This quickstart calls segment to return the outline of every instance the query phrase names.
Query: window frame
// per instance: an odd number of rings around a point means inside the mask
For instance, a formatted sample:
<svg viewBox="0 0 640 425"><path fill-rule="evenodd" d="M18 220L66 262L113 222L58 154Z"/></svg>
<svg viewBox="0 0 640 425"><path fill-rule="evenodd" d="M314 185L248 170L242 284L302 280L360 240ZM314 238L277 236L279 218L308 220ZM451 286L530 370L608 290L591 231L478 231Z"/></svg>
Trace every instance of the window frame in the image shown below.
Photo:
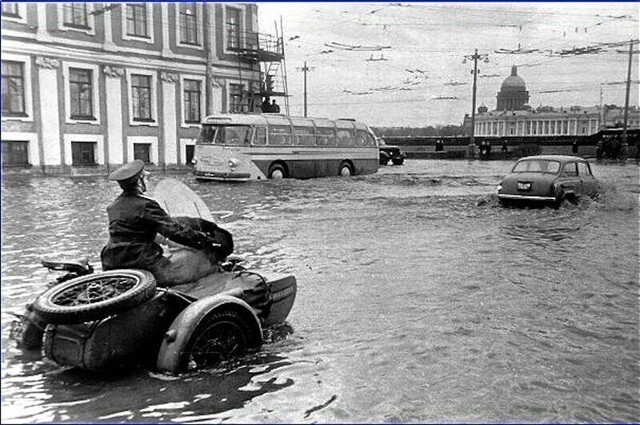
<svg viewBox="0 0 640 425"><path fill-rule="evenodd" d="M227 109L229 113L241 113L249 111L249 100L248 98L246 104L242 102L243 98L242 93L244 93L247 88L245 84L234 81L227 81ZM231 92L232 87L241 87L240 100L240 105L247 108L247 111L239 110L241 111L232 110L231 106L236 104L232 100L233 96L232 90Z"/></svg>
<svg viewBox="0 0 640 425"><path fill-rule="evenodd" d="M98 125L101 123L99 95L99 69L98 65L72 62L64 62L63 65L64 90L65 110L65 122L70 124L77 123L84 123ZM91 97L93 117L84 117L82 116L72 117L71 112L71 88L70 83L71 73L71 69L82 69L91 71L91 76L92 88Z"/></svg>
<svg viewBox="0 0 640 425"><path fill-rule="evenodd" d="M202 50L204 49L203 18L203 8L201 3L191 2L193 3L177 3L175 8L177 21L176 32L176 45L180 47L194 48ZM183 16L187 16L182 14L182 5L194 4L195 12L194 20L196 41L194 43L183 41L183 32L185 28L183 20Z"/></svg>
<svg viewBox="0 0 640 425"><path fill-rule="evenodd" d="M206 95L205 91L206 85L206 77L199 75L185 75L180 75L180 97L181 119L181 127L186 128L195 127L199 127L206 114L206 103L205 105ZM186 100L185 95L186 81L198 81L200 84L200 97L199 101L200 115L200 119L197 121L187 121L186 117L187 117L185 105Z"/></svg>
<svg viewBox="0 0 640 425"><path fill-rule="evenodd" d="M233 54L237 53L235 50L229 49L230 38L228 25L229 11L233 11L238 14L237 32L238 44L237 49L244 47L244 42L242 35L246 28L245 8L239 5L224 5L223 10L223 51L227 54Z"/></svg>
<svg viewBox="0 0 640 425"><path fill-rule="evenodd" d="M74 134L68 133L63 135L64 153L64 164L73 166L73 155L72 142L89 142L94 143L94 153L95 165L101 165L105 163L104 156L104 136L100 134Z"/></svg>
<svg viewBox="0 0 640 425"><path fill-rule="evenodd" d="M2 62L18 62L23 64L23 74L24 72L23 88L24 114L6 115L0 112L2 121L15 121L34 122L33 103L32 67L31 62L32 60L30 56L16 55L15 54L3 53L2 58Z"/></svg>
<svg viewBox="0 0 640 425"><path fill-rule="evenodd" d="M121 11L122 33L122 39L128 41L138 41L150 44L154 44L154 19L153 21L154 5L151 3L124 3ZM128 33L128 24L129 20L128 15L129 6L138 7L142 5L145 5L146 15L145 22L147 30L147 36L142 36Z"/></svg>
<svg viewBox="0 0 640 425"><path fill-rule="evenodd" d="M157 137L151 136L127 136L127 157L131 162L134 157L134 144L150 144L150 164L158 164L159 159L158 154L158 141Z"/></svg>
<svg viewBox="0 0 640 425"><path fill-rule="evenodd" d="M127 84L127 97L129 117L129 124L132 126L150 126L157 127L158 125L157 96L158 88L156 72L143 69L136 69L130 68L126 70ZM150 111L151 117L149 120L139 119L134 119L133 98L133 77L138 75L150 77Z"/></svg>
<svg viewBox="0 0 640 425"><path fill-rule="evenodd" d="M57 16L58 30L63 31L68 31L81 32L90 35L95 35L95 24L94 13L95 7L93 3L57 3ZM85 14L86 26L72 24L66 23L65 11L72 5L84 5L86 8Z"/></svg>
<svg viewBox="0 0 640 425"><path fill-rule="evenodd" d="M27 168L32 166L30 159L30 144L31 144L29 140L6 140L3 138L1 142L2 146L2 159L1 168ZM25 147L25 162L17 163L5 163L5 159L13 157L13 152L5 152L5 147L10 145L16 146L20 145Z"/></svg>
<svg viewBox="0 0 640 425"><path fill-rule="evenodd" d="M20 23L27 23L27 14L26 3L22 2L2 2L4 8L5 3L7 5L11 5L15 6L17 10L17 14L4 14L2 11L1 18L3 20Z"/></svg>
<svg viewBox="0 0 640 425"><path fill-rule="evenodd" d="M72 160L70 165L76 167L93 167L98 165L96 159L96 143L93 141L86 141L72 140L70 143ZM76 157L75 153L74 146L90 147L86 151L91 153L90 158L93 162L85 162L81 160L77 163L75 162ZM82 154L84 150L81 150L80 154Z"/></svg>

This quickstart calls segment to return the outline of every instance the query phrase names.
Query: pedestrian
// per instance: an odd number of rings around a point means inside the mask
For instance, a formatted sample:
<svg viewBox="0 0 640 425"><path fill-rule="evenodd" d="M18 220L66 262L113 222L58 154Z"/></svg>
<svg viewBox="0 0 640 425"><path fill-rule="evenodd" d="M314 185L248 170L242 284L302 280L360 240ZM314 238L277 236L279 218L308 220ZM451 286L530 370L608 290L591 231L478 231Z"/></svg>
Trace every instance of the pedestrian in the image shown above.
<svg viewBox="0 0 640 425"><path fill-rule="evenodd" d="M270 99L267 95L261 105L261 110L263 113L267 113L270 112L271 105L270 104Z"/></svg>
<svg viewBox="0 0 640 425"><path fill-rule="evenodd" d="M501 152L507 153L508 152L508 148L506 140L505 139L502 143L501 150Z"/></svg>
<svg viewBox="0 0 640 425"><path fill-rule="evenodd" d="M148 270L154 275L158 286L171 286L195 281L218 270L218 266L215 261L215 252L217 247L213 240L204 233L181 224L166 213L155 200L144 195L147 189L145 179L148 174L144 169L144 163L139 159L122 166L111 173L108 178L118 182L123 191L107 208L109 223L109 239L101 254L103 270L134 268ZM156 241L157 233L185 247L184 254L169 257L163 255L163 249Z"/></svg>
<svg viewBox="0 0 640 425"><path fill-rule="evenodd" d="M578 154L579 150L578 140L577 139L573 141L572 146L572 153L574 154Z"/></svg>
<svg viewBox="0 0 640 425"><path fill-rule="evenodd" d="M278 104L277 104L275 99L273 99L271 106L270 112L275 113L280 113L280 108Z"/></svg>

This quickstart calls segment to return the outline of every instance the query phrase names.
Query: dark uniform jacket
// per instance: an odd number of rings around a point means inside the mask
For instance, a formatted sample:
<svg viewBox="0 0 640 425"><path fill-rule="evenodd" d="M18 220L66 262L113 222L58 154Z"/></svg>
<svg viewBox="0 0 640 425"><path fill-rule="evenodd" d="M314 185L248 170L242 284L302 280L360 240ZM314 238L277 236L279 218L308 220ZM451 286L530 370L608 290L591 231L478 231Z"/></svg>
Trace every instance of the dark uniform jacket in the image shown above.
<svg viewBox="0 0 640 425"><path fill-rule="evenodd" d="M157 232L175 242L197 249L204 249L209 240L204 234L182 225L169 216L159 205L156 201L135 191L124 191L107 209L109 221L109 231L110 237L108 242L101 252L102 265L104 270L120 268L135 268L148 269L158 262L162 260L163 249L155 242Z"/></svg>

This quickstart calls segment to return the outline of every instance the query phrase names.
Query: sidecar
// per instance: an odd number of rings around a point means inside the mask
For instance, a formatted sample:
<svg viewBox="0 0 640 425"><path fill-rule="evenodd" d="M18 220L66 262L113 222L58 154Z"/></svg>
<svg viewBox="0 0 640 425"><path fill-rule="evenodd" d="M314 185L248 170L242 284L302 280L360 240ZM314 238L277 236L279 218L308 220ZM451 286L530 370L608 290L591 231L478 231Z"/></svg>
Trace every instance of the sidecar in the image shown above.
<svg viewBox="0 0 640 425"><path fill-rule="evenodd" d="M152 274L142 270L117 270L85 275L56 285L43 292L30 306L20 325L12 333L15 338L23 342L22 347L31 349L43 347L44 356L61 365L71 366L94 372L110 373L115 370L141 365L154 365L161 371L176 374L213 366L223 360L248 350L260 347L263 341L263 330L284 322L294 303L297 287L295 276L280 274L260 274L233 265L193 283L167 288L157 288Z"/></svg>

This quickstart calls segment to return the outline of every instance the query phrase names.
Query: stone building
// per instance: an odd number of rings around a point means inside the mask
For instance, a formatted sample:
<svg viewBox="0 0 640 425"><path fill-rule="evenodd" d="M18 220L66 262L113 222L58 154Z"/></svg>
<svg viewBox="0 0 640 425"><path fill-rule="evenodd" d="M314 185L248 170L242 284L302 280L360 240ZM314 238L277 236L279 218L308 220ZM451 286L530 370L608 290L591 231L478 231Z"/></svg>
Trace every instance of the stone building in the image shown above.
<svg viewBox="0 0 640 425"><path fill-rule="evenodd" d="M582 106L573 106L556 108L547 106L541 106L534 108L529 106L529 96L525 82L517 73L517 69L514 65L511 75L505 79L497 96L497 106L495 110L490 110L484 105L479 106L475 119L475 136L501 137L508 136L538 136L542 137L557 136L580 136L593 134L606 127L622 126L624 110L618 106L610 105L588 107ZM629 109L628 120L628 128L640 128L640 111L636 106ZM465 124L470 126L470 119L465 116Z"/></svg>
<svg viewBox="0 0 640 425"><path fill-rule="evenodd" d="M188 164L199 130L199 123L206 114L222 112L247 112L259 109L262 83L261 63L253 53L258 51L257 5L249 3L22 3L2 2L2 148L3 170L26 169L48 173L102 173L119 164L140 158L152 166L175 168Z"/></svg>

